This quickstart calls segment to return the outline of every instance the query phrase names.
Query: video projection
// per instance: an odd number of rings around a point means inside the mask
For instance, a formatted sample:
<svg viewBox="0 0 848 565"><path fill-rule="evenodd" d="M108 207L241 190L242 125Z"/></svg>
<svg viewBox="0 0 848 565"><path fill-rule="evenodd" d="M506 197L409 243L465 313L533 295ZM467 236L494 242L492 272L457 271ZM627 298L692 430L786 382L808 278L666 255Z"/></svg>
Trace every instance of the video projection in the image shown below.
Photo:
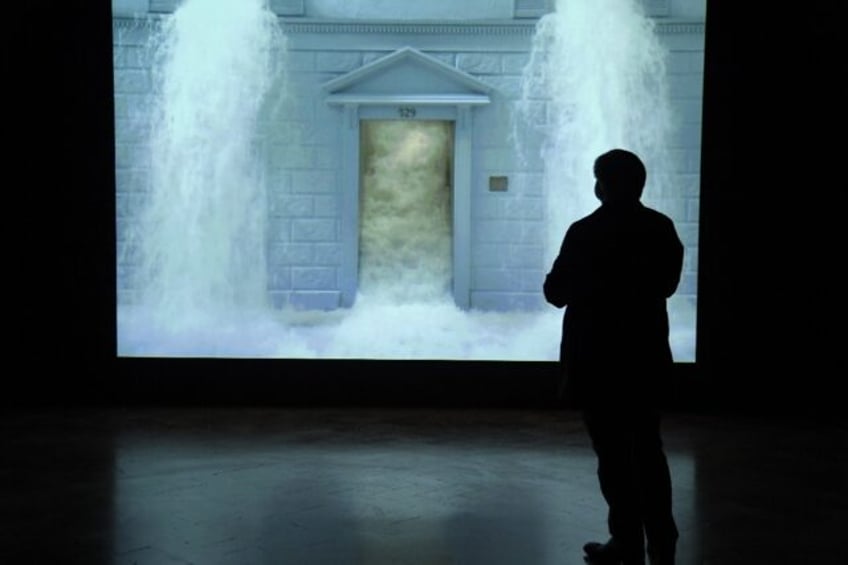
<svg viewBox="0 0 848 565"><path fill-rule="evenodd" d="M706 0L482 0L409 4L404 1L112 0L115 102L118 356L126 357L188 357L556 361L563 313L545 302L541 287L569 224L596 209L592 165L596 156L613 147L628 148L642 157L649 174L642 202L672 217L686 249L681 285L668 303L674 361L695 362L701 120Z"/></svg>

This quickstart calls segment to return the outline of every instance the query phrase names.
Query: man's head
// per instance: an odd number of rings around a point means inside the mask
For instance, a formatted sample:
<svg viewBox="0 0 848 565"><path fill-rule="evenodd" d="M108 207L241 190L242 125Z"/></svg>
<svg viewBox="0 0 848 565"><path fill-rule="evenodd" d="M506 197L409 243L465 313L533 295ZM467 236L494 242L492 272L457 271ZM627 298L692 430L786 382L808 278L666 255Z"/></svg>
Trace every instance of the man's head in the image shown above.
<svg viewBox="0 0 848 565"><path fill-rule="evenodd" d="M622 149L613 149L597 157L594 164L594 173L597 181L595 187L595 194L603 203L634 202L641 198L647 175L645 167L639 157L633 153Z"/></svg>

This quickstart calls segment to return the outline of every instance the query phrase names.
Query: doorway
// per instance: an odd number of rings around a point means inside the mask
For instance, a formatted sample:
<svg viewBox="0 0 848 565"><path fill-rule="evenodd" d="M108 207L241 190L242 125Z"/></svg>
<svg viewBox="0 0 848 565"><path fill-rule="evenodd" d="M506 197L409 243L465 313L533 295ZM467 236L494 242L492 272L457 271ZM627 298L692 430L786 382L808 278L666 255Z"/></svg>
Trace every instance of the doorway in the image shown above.
<svg viewBox="0 0 848 565"><path fill-rule="evenodd" d="M359 182L359 292L397 303L429 301L450 298L453 283L454 151L454 122L449 120L406 120L377 119L360 121Z"/></svg>

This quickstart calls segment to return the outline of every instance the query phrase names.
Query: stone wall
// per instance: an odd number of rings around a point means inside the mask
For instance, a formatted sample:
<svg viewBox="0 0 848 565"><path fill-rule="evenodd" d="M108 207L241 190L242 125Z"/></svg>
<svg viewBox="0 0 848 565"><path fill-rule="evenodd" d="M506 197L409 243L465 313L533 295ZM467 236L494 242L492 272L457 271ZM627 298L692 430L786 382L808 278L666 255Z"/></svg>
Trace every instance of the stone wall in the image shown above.
<svg viewBox="0 0 848 565"><path fill-rule="evenodd" d="M544 306L540 290L549 259L544 252L545 205L540 157L521 164L511 140L511 110L520 95L521 72L528 59L535 22L532 18L483 23L339 22L294 18L279 19L288 45L285 64L288 96L260 144L270 163L267 177L269 196L268 289L275 305L327 309L339 306L342 236L340 229L342 206L340 112L326 103L322 84L408 45L492 86L491 104L474 109L471 197L471 307L485 309L524 309ZM679 126L671 145L674 167L674 192L647 198L648 202L673 217L686 247L685 271L677 298L694 303L696 295L700 165L701 96L703 77L704 21L658 20L661 38L670 51L669 69L672 104ZM117 218L119 257L119 301L131 300L132 249L125 245L127 230L136 218L149 184L145 147L145 118L151 103L150 55L145 45L160 15L151 14L144 19L114 17ZM506 177L507 190L493 190L491 177Z"/></svg>

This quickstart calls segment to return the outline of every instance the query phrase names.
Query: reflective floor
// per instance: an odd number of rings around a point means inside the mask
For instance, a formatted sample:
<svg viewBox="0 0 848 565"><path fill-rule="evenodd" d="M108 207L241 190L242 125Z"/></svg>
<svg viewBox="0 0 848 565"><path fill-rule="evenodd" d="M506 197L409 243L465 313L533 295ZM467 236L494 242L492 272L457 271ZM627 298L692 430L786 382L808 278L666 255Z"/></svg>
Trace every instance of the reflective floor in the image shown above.
<svg viewBox="0 0 848 565"><path fill-rule="evenodd" d="M605 508L597 486L593 457L582 423L574 413L556 411L317 409L126 409L10 412L2 417L3 458L0 467L1 564L114 564L396 564L575 565L583 563L581 547L585 541L606 539ZM674 414L665 419L665 436L673 477L675 510L680 532L678 564L779 564L848 563L844 527L848 520L848 429L844 423L813 423L802 418L742 417Z"/></svg>

